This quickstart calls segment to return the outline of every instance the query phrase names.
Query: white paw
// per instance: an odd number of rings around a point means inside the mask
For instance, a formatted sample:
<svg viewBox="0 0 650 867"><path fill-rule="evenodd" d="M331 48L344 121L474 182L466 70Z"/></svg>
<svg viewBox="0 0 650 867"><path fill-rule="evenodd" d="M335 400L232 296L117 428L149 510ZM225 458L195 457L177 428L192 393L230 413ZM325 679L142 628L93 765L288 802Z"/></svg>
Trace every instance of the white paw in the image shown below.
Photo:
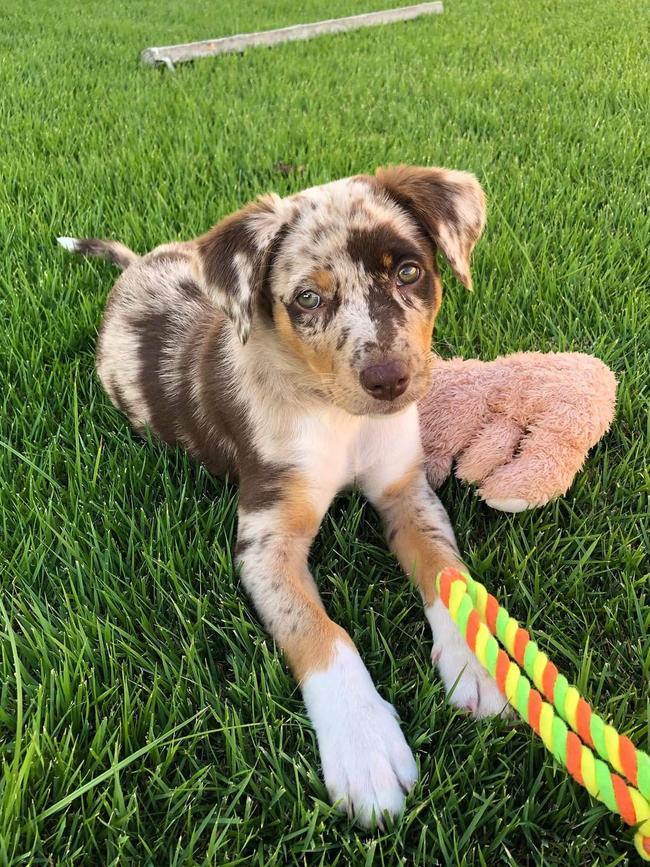
<svg viewBox="0 0 650 867"><path fill-rule="evenodd" d="M427 609L426 614L432 629L434 643L432 651L432 660L435 665L448 693L449 702L456 707L471 712L476 718L499 714L510 715L507 700L489 674L478 661L459 632L447 609L439 599Z"/></svg>
<svg viewBox="0 0 650 867"><path fill-rule="evenodd" d="M406 795L417 780L417 771L414 759L400 728L394 708L378 694L367 671L355 649L340 641L328 669L311 674L303 683L303 695L308 712L317 734L325 783L332 801L367 828L374 822L382 829L384 825L384 812L394 817L402 811Z"/></svg>

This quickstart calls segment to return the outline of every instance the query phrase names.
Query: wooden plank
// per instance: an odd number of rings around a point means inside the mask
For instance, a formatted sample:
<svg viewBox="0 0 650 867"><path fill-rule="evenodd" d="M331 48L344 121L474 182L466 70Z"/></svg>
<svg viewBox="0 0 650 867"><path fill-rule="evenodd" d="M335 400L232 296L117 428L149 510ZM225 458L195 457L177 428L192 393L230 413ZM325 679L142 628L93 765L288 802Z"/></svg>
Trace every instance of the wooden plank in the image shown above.
<svg viewBox="0 0 650 867"><path fill-rule="evenodd" d="M176 63L233 52L242 52L246 47L261 46L269 46L286 42L310 39L321 35L344 32L366 27L414 19L424 15L439 14L443 12L443 2L427 2L394 9L374 12L306 24L300 24L272 30L236 35L215 39L175 45L147 48L141 54L142 63L153 65L163 63L171 68Z"/></svg>

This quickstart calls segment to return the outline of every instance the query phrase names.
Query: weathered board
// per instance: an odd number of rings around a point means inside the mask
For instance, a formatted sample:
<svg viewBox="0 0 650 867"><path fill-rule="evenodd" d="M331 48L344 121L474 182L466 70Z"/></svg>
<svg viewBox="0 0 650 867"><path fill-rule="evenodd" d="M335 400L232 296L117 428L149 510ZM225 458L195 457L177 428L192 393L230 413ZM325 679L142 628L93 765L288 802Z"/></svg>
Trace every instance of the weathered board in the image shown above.
<svg viewBox="0 0 650 867"><path fill-rule="evenodd" d="M176 45L146 48L141 54L142 63L153 65L162 63L171 68L177 63L225 53L240 52L249 47L258 46L269 46L291 41L307 40L321 35L344 32L366 27L413 19L424 15L439 14L443 12L443 2L427 2L409 6L305 24L300 24L282 28Z"/></svg>

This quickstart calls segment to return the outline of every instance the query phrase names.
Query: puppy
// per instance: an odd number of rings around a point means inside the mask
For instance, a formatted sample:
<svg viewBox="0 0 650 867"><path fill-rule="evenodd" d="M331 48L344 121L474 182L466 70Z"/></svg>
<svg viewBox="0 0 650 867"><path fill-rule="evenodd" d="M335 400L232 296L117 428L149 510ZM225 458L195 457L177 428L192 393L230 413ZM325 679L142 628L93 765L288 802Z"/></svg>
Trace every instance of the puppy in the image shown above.
<svg viewBox="0 0 650 867"><path fill-rule="evenodd" d="M244 585L262 621L281 648L300 686L319 745L324 777L331 799L367 825L399 812L418 772L391 705L381 699L348 633L329 618L308 567L308 551L331 500L343 488L355 483L382 514L389 546L421 592L434 643L432 656L453 703L479 716L502 711L504 698L467 648L435 593L435 577L443 567L462 567L448 515L425 479L416 405L430 384L432 330L443 292L435 255L440 251L464 286L471 287L469 257L485 223L485 201L480 185L472 175L443 169L399 166L315 187L283 199L269 194L223 220L197 240L160 246L141 258L116 242L61 238L64 248L109 259L124 270L111 292L97 344L97 370L110 399L139 431L149 428L166 443L179 443L214 473L238 477L240 488L236 558Z"/></svg>

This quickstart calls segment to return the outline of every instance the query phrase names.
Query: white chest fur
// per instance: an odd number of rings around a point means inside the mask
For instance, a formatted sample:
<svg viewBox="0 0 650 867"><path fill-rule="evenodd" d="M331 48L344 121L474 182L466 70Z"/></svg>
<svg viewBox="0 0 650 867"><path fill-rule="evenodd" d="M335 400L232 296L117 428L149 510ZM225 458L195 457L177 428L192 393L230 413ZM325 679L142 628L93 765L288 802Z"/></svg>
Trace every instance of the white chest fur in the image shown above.
<svg viewBox="0 0 650 867"><path fill-rule="evenodd" d="M303 415L295 425L288 444L288 452L316 489L329 490L331 494L358 481L380 493L383 488L406 473L421 457L417 409L415 403L398 414L385 416L352 416L334 407Z"/></svg>

